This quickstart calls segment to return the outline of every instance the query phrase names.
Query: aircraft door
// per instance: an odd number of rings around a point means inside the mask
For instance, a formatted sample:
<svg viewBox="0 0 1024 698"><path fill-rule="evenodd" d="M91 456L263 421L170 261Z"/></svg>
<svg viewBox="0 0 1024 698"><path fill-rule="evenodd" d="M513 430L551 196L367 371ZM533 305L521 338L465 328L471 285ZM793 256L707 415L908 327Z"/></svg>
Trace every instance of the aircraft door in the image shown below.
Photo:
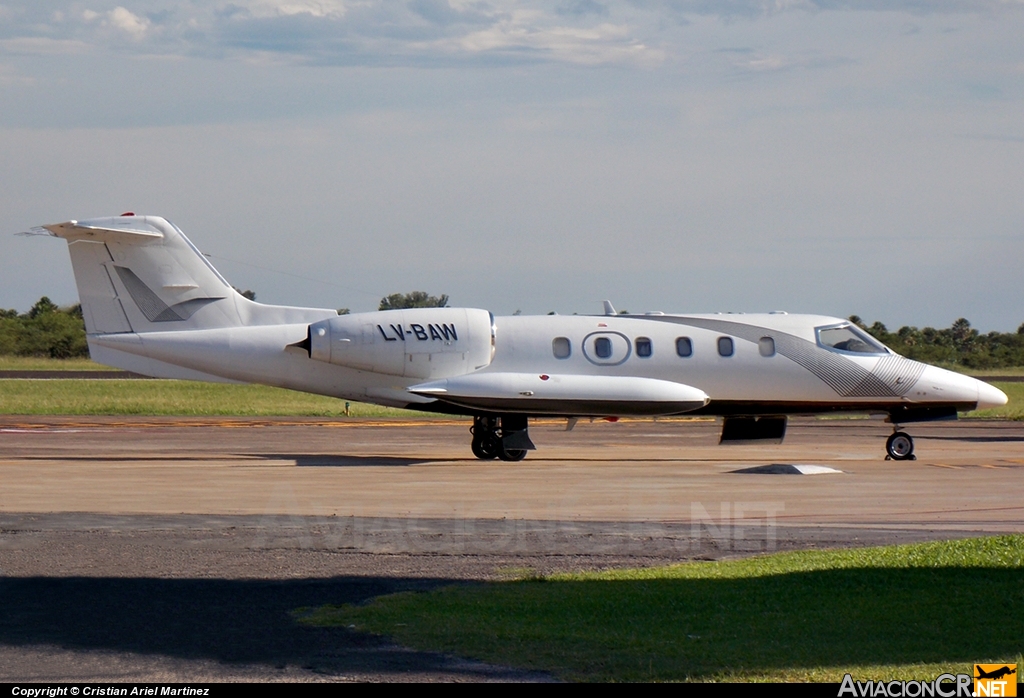
<svg viewBox="0 0 1024 698"><path fill-rule="evenodd" d="M596 365L615 366L620 365L628 359L632 351L632 344L626 336L617 332L601 331L592 333L586 336L583 342L583 352L588 361Z"/></svg>

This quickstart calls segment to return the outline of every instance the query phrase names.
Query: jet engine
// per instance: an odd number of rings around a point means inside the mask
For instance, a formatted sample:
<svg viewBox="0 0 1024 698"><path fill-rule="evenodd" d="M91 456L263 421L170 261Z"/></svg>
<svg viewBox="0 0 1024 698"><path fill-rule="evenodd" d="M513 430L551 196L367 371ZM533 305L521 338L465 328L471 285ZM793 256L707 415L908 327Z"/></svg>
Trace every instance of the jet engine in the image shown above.
<svg viewBox="0 0 1024 698"><path fill-rule="evenodd" d="M495 352L495 328L492 314L485 310L460 308L421 308L345 315L310 324L307 348L312 359L359 370L421 379L454 377L471 373L489 365Z"/></svg>

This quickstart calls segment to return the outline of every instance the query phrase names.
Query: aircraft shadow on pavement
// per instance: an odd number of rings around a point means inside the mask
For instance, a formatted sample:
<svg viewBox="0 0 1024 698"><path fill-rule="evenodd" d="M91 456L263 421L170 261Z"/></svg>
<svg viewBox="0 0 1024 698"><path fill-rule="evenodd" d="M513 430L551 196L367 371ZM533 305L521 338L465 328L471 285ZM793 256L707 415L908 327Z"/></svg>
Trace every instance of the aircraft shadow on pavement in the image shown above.
<svg viewBox="0 0 1024 698"><path fill-rule="evenodd" d="M255 454L255 457L271 460L295 461L296 466L305 467L368 467L377 466L404 467L433 462L440 460L435 458L415 458L388 456L344 455L331 454ZM254 455L249 453L247 457L251 457Z"/></svg>
<svg viewBox="0 0 1024 698"><path fill-rule="evenodd" d="M64 578L34 577L0 579L0 593L4 609L0 617L0 644L10 646L50 645L73 650L117 651L189 659L215 660L223 663L305 667L321 673L410 672L439 670L444 660L439 655L396 650L385 639L340 628L309 627L296 621L292 614L296 609L327 604L359 603L382 594L449 584L453 580L344 577L321 579L273 580L162 579L152 578ZM453 675L460 671L447 663L442 670Z"/></svg>
<svg viewBox="0 0 1024 698"><path fill-rule="evenodd" d="M1024 436L925 436L918 438L930 440L937 440L967 442L982 443L1024 442Z"/></svg>
<svg viewBox="0 0 1024 698"><path fill-rule="evenodd" d="M294 460L297 466L310 467L362 467L385 466L404 467L432 463L466 463L478 465L489 465L497 467L519 467L530 464L530 460L519 462L506 462L498 460L481 460L471 456L454 458L437 457L433 458L412 458L388 456L338 455L330 454L256 454L255 457L270 460ZM597 463L628 463L632 462L645 463L663 462L668 463L699 462L709 462L713 459L683 458L640 458L602 457L596 453L594 457L587 458L558 456L549 458L542 455L535 456L532 460L539 461L564 463L568 462ZM253 457L252 453L244 457Z"/></svg>

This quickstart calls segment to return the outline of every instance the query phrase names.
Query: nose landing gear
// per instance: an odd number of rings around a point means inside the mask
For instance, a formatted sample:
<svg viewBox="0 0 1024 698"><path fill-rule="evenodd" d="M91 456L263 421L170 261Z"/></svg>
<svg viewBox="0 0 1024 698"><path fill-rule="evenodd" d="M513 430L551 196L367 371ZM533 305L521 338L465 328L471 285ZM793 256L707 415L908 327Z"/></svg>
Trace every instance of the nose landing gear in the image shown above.
<svg viewBox="0 0 1024 698"><path fill-rule="evenodd" d="M893 434L889 436L886 442L886 449L887 453L886 460L917 460L913 453L914 445L912 437L905 432L899 431L898 428Z"/></svg>
<svg viewBox="0 0 1024 698"><path fill-rule="evenodd" d="M471 447L473 453L478 459L487 460L497 458L504 461L519 461L525 458L528 450L534 450L535 446L529 438L527 417L519 415L503 415L499 417L487 416L475 416L473 425L470 431L473 436Z"/></svg>

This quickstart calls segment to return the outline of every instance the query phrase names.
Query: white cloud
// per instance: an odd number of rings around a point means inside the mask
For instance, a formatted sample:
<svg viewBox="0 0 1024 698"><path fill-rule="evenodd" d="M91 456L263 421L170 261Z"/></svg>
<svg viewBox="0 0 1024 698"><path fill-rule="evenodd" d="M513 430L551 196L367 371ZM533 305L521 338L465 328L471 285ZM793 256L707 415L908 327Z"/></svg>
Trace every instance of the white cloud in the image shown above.
<svg viewBox="0 0 1024 698"><path fill-rule="evenodd" d="M451 53L477 54L486 52L501 53L528 52L529 57L541 60L555 60L586 65L626 62L658 62L664 58L664 53L650 48L633 38L628 27L606 23L593 27L554 26L537 28L528 13L521 13L484 29L461 36L436 42L431 45Z"/></svg>
<svg viewBox="0 0 1024 698"><path fill-rule="evenodd" d="M781 56L775 55L748 60L743 65L748 68L755 71L763 71L778 70L786 67L786 60Z"/></svg>
<svg viewBox="0 0 1024 698"><path fill-rule="evenodd" d="M145 36L150 26L150 20L138 16L123 7L119 6L107 13L107 18L106 22L111 26L125 33L135 41L141 41Z"/></svg>
<svg viewBox="0 0 1024 698"><path fill-rule="evenodd" d="M1024 0L913 0L855 3L839 0L534 0L214 0L91 0L87 10L74 0L57 0L44 10L28 0L0 5L0 39L76 40L106 49L117 35L130 40L114 43L120 53L130 48L147 53L266 61L268 56L280 56L282 61L327 65L429 65L474 62L552 62L591 65L611 64L658 65L673 58L687 60L703 40L691 30L695 23L726 23L763 29L770 22L785 22L802 17L901 13L909 17L957 14L985 17L1021 11ZM779 70L770 48L743 70Z"/></svg>
<svg viewBox="0 0 1024 698"><path fill-rule="evenodd" d="M303 14L319 18L342 18L346 13L346 3L336 0L244 0L232 4L246 9L251 16L258 18L299 15Z"/></svg>

